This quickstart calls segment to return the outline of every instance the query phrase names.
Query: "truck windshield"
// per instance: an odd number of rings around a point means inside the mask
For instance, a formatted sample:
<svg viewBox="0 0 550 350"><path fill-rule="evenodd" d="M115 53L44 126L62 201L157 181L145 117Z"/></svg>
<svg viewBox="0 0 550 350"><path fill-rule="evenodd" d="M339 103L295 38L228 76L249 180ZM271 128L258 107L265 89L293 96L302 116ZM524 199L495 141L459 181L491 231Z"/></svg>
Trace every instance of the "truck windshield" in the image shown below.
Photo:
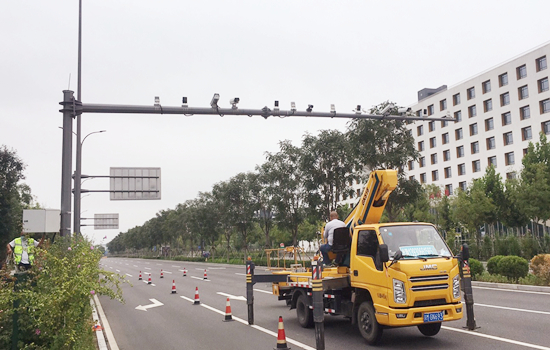
<svg viewBox="0 0 550 350"><path fill-rule="evenodd" d="M425 258L436 257L448 257L452 256L451 252L437 231L433 226L423 225L401 225L397 226L386 226L380 228L380 233L384 242L388 246L390 258L393 258L399 248L403 255L403 259Z"/></svg>

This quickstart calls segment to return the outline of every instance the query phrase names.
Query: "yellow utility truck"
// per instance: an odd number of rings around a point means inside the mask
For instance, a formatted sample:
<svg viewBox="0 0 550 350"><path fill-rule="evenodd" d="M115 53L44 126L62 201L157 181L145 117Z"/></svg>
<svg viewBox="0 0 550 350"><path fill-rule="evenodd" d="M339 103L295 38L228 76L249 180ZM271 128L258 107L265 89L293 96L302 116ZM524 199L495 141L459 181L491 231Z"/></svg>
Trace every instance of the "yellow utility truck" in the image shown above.
<svg viewBox="0 0 550 350"><path fill-rule="evenodd" d="M427 336L434 336L439 332L442 322L462 319L463 312L460 290L459 262L433 225L429 223L410 222L404 223L379 223L389 196L397 185L397 172L393 170L376 170L371 173L362 197L344 222L347 226L335 230L332 251L337 266L324 267L322 271L323 305L325 314L341 315L350 319L352 324L356 324L362 336L371 344L376 344L381 338L384 328L391 327L417 326L421 333ZM296 310L299 323L304 327L313 327L312 278L311 272L295 270L296 271L276 271L272 274L286 275L286 280L272 283L273 293Z"/></svg>

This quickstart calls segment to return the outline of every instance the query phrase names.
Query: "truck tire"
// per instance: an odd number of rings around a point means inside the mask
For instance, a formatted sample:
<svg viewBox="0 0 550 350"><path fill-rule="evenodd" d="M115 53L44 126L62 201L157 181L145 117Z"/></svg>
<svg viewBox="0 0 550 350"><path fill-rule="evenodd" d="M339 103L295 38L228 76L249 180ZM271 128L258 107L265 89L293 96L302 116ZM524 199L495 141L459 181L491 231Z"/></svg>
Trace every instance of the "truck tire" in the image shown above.
<svg viewBox="0 0 550 350"><path fill-rule="evenodd" d="M300 294L297 300L296 304L296 308L297 318L300 325L304 328L311 328L313 325L313 312L309 307L307 298L304 294Z"/></svg>
<svg viewBox="0 0 550 350"><path fill-rule="evenodd" d="M422 324L417 326L421 333L425 336L435 336L440 330L441 326L441 322L436 322L438 323L432 323Z"/></svg>
<svg viewBox="0 0 550 350"><path fill-rule="evenodd" d="M371 301L364 301L359 307L357 315L357 321L359 330L363 338L371 345L375 345L379 342L381 338L383 333L383 329L381 325L377 322L373 305Z"/></svg>

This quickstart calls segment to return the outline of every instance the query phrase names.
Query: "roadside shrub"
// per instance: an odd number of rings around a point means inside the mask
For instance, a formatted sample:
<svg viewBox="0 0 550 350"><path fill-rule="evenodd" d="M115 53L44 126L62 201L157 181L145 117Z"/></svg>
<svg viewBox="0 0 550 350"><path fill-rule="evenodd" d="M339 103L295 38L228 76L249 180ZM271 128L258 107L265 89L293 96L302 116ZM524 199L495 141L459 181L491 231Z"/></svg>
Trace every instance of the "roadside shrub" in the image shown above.
<svg viewBox="0 0 550 350"><path fill-rule="evenodd" d="M526 277L529 271L529 262L525 259L521 257L517 256L506 256L501 259L498 264L498 269L501 275L505 276L517 283L518 279L522 277Z"/></svg>
<svg viewBox="0 0 550 350"><path fill-rule="evenodd" d="M550 254L539 254L532 258L530 262L530 267L532 271L535 276L543 281L546 285L550 285Z"/></svg>
<svg viewBox="0 0 550 350"><path fill-rule="evenodd" d="M518 283L524 285L529 285L544 286L548 285L545 281L534 275L530 273L527 276L518 280Z"/></svg>
<svg viewBox="0 0 550 350"><path fill-rule="evenodd" d="M508 283L510 282L508 278L504 276L496 274L491 274L487 272L483 272L481 275L477 276L477 281L487 282L496 283Z"/></svg>
<svg viewBox="0 0 550 350"><path fill-rule="evenodd" d="M499 269L499 263L502 258L504 258L504 256L502 255L498 255L489 259L487 263L487 269L489 273L490 274L495 275L500 274Z"/></svg>
<svg viewBox="0 0 550 350"><path fill-rule="evenodd" d="M517 237L513 235L506 237L505 243L508 249L508 254L506 255L511 255L520 256L521 254L521 248L520 243Z"/></svg>
<svg viewBox="0 0 550 350"><path fill-rule="evenodd" d="M482 263L476 259L472 258L471 258L468 260L470 267L472 279L474 279L474 280L485 271L485 269Z"/></svg>

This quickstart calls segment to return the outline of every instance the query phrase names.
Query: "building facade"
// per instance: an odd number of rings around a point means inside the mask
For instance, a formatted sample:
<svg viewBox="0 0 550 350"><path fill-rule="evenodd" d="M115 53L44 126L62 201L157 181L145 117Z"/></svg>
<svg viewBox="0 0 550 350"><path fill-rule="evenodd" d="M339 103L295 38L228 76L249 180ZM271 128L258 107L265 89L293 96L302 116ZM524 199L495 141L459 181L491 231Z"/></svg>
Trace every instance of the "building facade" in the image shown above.
<svg viewBox="0 0 550 350"><path fill-rule="evenodd" d="M407 176L415 179L424 184L436 184L443 188L446 194L451 195L459 188L465 189L472 180L483 176L488 165L492 163L503 178L515 177L521 169L521 162L529 143L538 141L540 131L550 136L550 107L549 70L547 66L547 59L550 55L550 42L449 88L445 85L435 89L424 89L418 92L418 103L412 106L412 110L417 116L434 117L449 117L457 120L443 121L410 122L407 126L415 139L415 144L420 154L419 160L409 162L405 169Z"/></svg>

